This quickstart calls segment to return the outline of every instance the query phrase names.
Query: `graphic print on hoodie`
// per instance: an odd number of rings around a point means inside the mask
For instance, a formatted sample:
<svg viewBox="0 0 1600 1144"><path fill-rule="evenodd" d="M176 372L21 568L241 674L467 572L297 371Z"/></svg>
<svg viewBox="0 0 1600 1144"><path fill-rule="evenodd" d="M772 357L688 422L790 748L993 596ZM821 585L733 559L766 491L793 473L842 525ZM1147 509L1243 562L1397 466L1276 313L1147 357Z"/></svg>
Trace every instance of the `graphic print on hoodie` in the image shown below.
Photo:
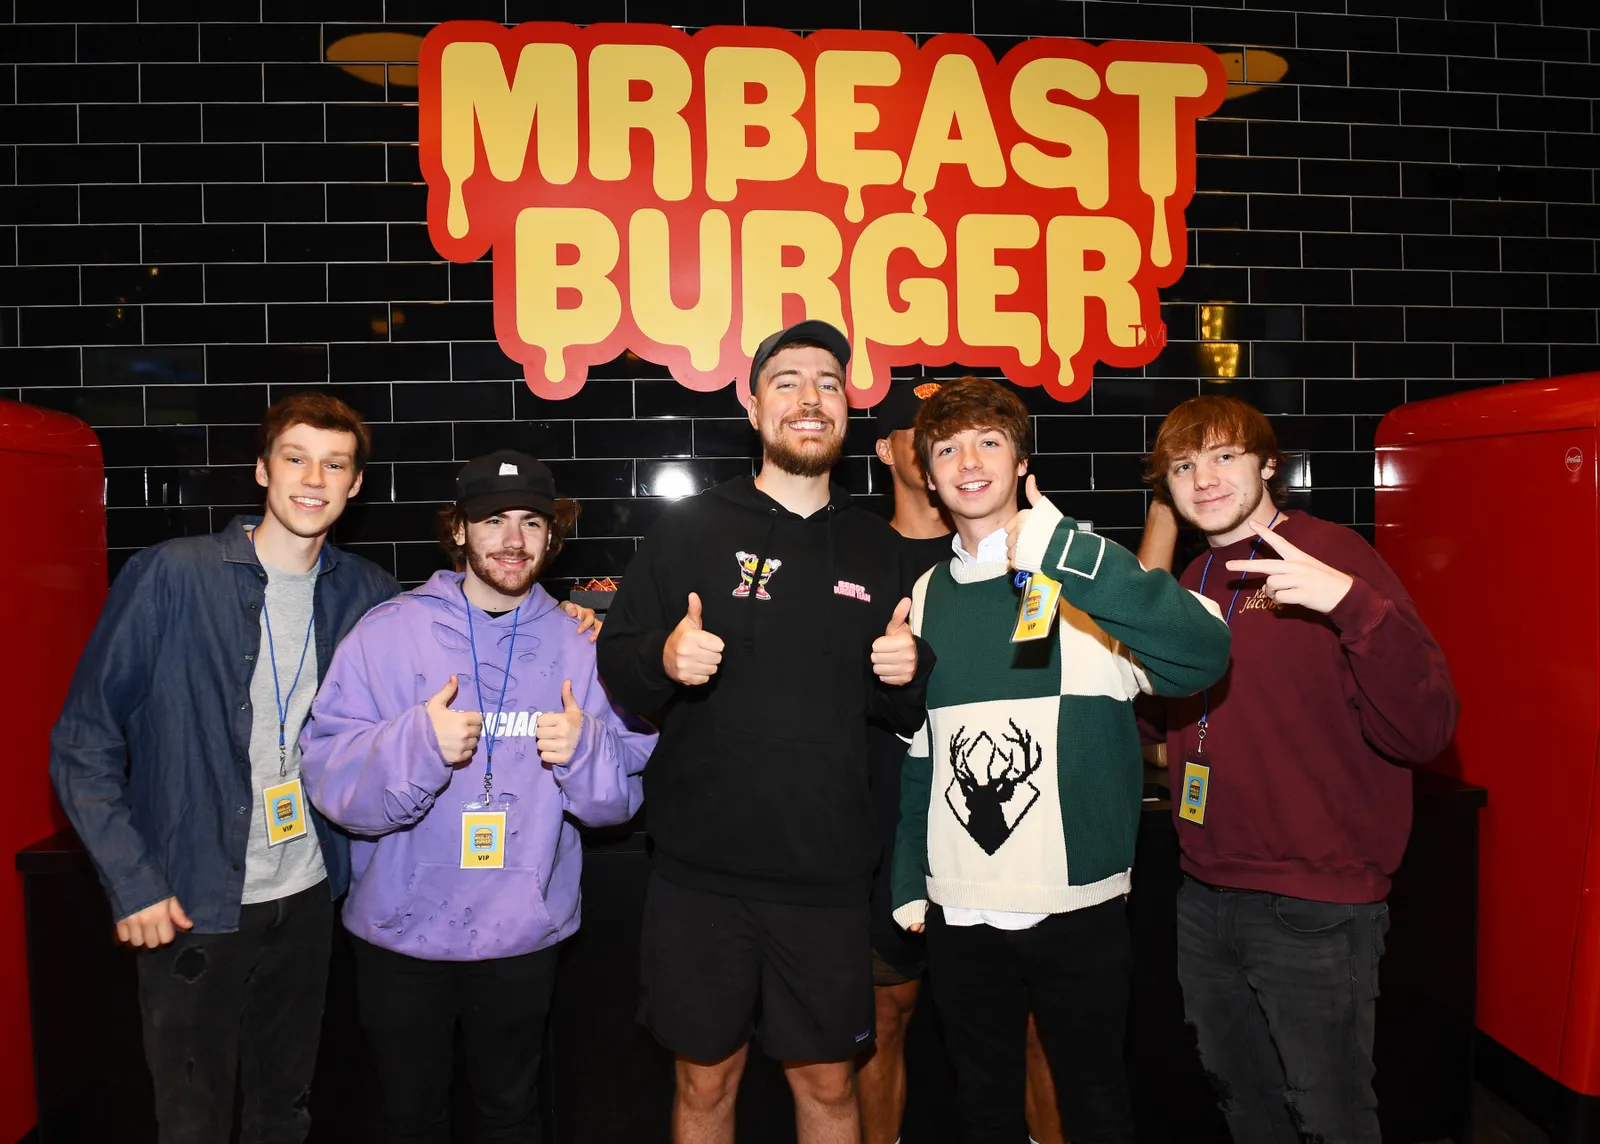
<svg viewBox="0 0 1600 1144"><path fill-rule="evenodd" d="M902 565L900 540L886 522L854 505L836 485L826 506L806 518L785 509L744 476L674 505L642 544L624 576L599 642L600 669L612 694L630 710L654 714L663 736L646 777L647 817L656 870L669 881L714 892L805 904L863 903L880 851L867 750L868 719L908 735L920 727L932 652L920 643L917 678L904 688L880 684L871 670L870 650L915 579ZM708 685L682 688L667 676L662 657L667 637L687 612L690 591L701 597L704 629L725 641L722 663Z"/></svg>
<svg viewBox="0 0 1600 1144"><path fill-rule="evenodd" d="M641 806L643 769L657 738L614 710L596 676L594 648L542 587L535 585L517 615L472 611L472 629L480 663L473 663L460 573L438 572L424 585L372 609L339 646L301 738L307 795L323 814L352 834L352 885L342 913L345 926L354 936L396 952L428 960L474 960L522 955L551 945L578 930L581 844L568 815L591 827L626 822ZM482 795L490 729L495 730L494 789L519 796L507 816L504 870L461 870L461 805ZM443 762L425 703L457 674L456 710L476 709L480 674L486 731L471 762L455 768ZM567 679L585 716L577 748L568 765L544 766L534 737L540 712L562 710L561 685Z"/></svg>

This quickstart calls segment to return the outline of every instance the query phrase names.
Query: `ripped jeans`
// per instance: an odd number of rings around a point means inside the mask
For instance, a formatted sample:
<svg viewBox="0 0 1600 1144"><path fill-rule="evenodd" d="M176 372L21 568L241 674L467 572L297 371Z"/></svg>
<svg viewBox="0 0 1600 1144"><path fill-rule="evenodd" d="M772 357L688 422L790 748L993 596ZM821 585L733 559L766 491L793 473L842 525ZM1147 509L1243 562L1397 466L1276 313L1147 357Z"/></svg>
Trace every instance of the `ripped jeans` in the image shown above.
<svg viewBox="0 0 1600 1144"><path fill-rule="evenodd" d="M1177 903L1177 969L1183 992L1186 1020L1196 1028L1202 1065L1217 1094L1235 1144L1380 1144L1372 1058L1379 964L1390 916L1386 902L1355 905L1325 903L1260 892L1218 890L1185 876Z"/></svg>
<svg viewBox="0 0 1600 1144"><path fill-rule="evenodd" d="M152 1077L160 1144L228 1144L238 1089L242 1091L240 1144L301 1144L310 1129L308 1095L314 1072L328 977L334 910L326 881L278 900L242 906L238 930L219 934L179 933L173 942L155 950L136 950L146 1059Z"/></svg>

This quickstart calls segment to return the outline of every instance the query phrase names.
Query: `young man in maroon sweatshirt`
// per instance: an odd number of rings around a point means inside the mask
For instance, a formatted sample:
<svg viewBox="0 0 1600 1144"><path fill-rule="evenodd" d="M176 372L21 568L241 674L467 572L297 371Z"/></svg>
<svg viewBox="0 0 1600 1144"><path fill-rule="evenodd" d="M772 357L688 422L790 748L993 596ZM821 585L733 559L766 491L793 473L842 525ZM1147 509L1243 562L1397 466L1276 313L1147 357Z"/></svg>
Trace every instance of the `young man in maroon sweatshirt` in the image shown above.
<svg viewBox="0 0 1600 1144"><path fill-rule="evenodd" d="M1229 673L1203 695L1165 702L1167 754L1184 879L1177 906L1178 972L1204 1066L1237 1144L1269 1144L1302 1138L1332 1144L1379 1144L1372 1058L1378 966L1390 917L1385 898L1408 839L1413 806L1409 765L1429 761L1447 745L1459 707L1443 656L1393 572L1357 533L1276 505L1271 485L1281 462L1273 429L1261 412L1234 398L1205 396L1178 405L1159 429L1147 470L1157 498L1205 535L1210 549L1187 566L1180 583L1217 602L1233 631ZM1149 564L1170 564L1176 529L1156 530L1140 556Z"/></svg>

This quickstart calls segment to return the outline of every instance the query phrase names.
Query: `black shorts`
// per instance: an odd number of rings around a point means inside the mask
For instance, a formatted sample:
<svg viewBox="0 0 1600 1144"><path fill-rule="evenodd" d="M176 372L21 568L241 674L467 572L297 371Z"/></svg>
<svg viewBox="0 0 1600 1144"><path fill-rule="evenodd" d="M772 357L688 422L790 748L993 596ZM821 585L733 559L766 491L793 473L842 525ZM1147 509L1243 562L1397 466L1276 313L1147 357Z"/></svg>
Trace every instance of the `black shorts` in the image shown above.
<svg viewBox="0 0 1600 1144"><path fill-rule="evenodd" d="M874 1042L874 1006L867 906L808 906L732 897L679 886L652 873L643 918L639 1020L667 1049L694 1061L715 1061L726 1057L755 1036L768 1056L781 1061L834 1062L849 1060Z"/></svg>

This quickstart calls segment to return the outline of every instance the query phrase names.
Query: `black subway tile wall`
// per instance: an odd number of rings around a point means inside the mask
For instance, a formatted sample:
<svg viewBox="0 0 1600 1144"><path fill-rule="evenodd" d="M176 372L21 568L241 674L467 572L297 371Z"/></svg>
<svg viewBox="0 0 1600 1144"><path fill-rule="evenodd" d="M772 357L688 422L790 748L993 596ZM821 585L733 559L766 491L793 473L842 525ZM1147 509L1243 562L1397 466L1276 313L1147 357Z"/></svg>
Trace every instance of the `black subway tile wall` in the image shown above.
<svg viewBox="0 0 1600 1144"><path fill-rule="evenodd" d="M240 0L223 6L186 0L0 0L0 394L82 417L103 440L112 566L160 539L211 530L256 504L254 426L270 400L313 386L342 396L372 422L376 456L336 538L415 583L441 564L432 524L461 460L506 445L548 457L560 486L586 507L554 573L561 578L617 575L670 500L751 470L758 442L733 394L687 391L662 368L629 355L596 369L578 397L558 403L535 398L493 339L491 262L448 265L430 247L418 161L415 68L399 48L386 60L340 66L340 41L378 31L418 39L442 19L656 21L693 29L727 21L795 26L795 8L760 0ZM1269 413L1288 452L1292 502L1371 534L1375 426L1397 404L1525 378L1600 369L1597 168L1600 164L1600 3L1584 0L1223 0L1200 5L1094 0L825 0L805 10L804 26L977 33L999 54L1028 36L1180 40L1210 45L1231 61L1229 99L1200 129L1189 270L1164 296L1169 344L1145 369L1100 369L1092 393L1072 406L1021 390L1035 420L1034 470L1068 510L1133 543L1148 505L1141 460L1164 413L1196 393L1235 393ZM888 487L867 423L853 423L838 480L882 511ZM952 367L896 374L953 377Z"/></svg>

